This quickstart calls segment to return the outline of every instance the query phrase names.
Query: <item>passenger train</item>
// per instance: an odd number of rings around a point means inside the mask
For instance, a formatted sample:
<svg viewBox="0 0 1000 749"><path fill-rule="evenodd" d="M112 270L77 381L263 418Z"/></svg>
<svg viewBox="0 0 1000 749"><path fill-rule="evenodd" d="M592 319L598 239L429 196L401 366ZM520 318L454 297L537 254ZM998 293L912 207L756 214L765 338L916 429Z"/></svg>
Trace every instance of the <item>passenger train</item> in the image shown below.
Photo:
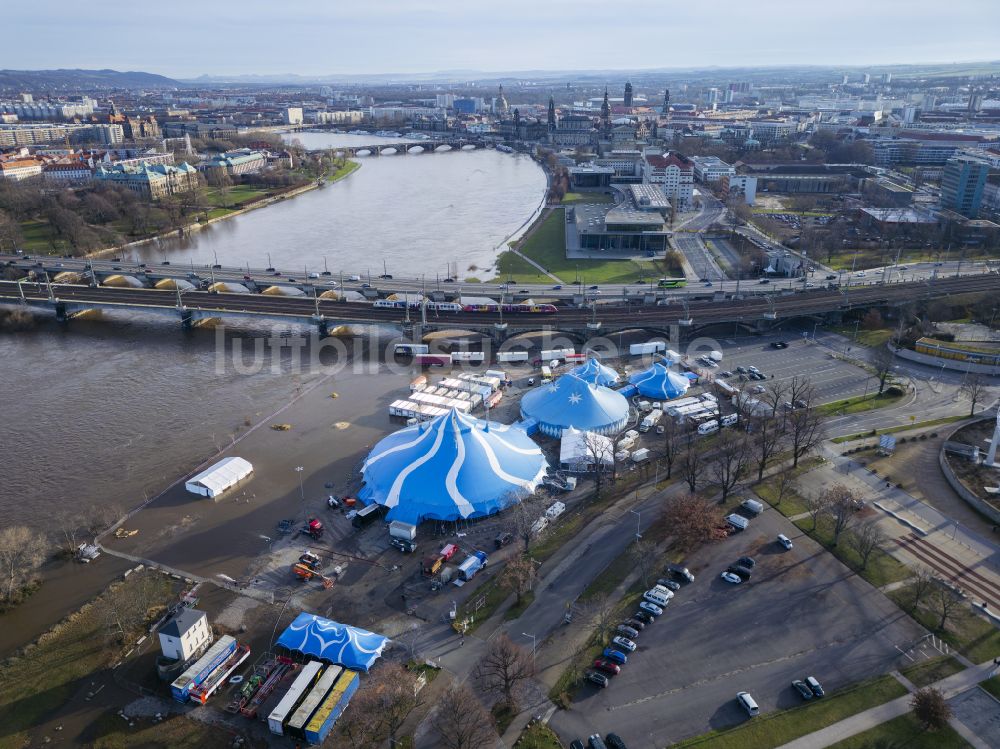
<svg viewBox="0 0 1000 749"><path fill-rule="evenodd" d="M486 304L470 304L464 305L454 302L426 302L426 310L442 312L468 312L473 313L486 312L523 313L552 314L557 312L557 307L552 304L500 304L496 303ZM412 309L418 309L422 306L422 302L415 300L401 300L380 299L373 301L373 306L377 308L394 308L403 309L408 306Z"/></svg>

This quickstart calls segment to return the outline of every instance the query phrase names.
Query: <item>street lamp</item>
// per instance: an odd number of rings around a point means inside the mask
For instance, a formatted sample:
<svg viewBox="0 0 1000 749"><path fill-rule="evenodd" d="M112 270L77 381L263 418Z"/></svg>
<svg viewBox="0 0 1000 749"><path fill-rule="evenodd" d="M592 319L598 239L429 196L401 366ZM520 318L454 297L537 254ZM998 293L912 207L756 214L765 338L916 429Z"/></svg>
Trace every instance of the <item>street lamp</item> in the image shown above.
<svg viewBox="0 0 1000 749"><path fill-rule="evenodd" d="M302 474L305 468L301 466L296 466L294 470L297 472L299 478L300 492L300 499L304 504L304 494L303 479Z"/></svg>
<svg viewBox="0 0 1000 749"><path fill-rule="evenodd" d="M637 525L636 530L635 537L637 541L641 539L640 527L641 517L641 511L633 510L629 511L637 516Z"/></svg>
<svg viewBox="0 0 1000 749"><path fill-rule="evenodd" d="M524 633L522 631L522 635L526 637L530 637L532 640L532 656L533 668L535 664L536 648L536 636L532 634Z"/></svg>

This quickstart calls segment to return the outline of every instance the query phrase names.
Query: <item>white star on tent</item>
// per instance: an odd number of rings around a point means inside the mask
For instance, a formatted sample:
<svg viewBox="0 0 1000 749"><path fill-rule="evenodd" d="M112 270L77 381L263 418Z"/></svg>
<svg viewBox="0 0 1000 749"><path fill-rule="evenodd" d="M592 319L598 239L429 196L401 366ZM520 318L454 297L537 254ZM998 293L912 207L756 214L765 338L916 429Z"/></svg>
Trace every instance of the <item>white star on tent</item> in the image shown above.
<svg viewBox="0 0 1000 749"><path fill-rule="evenodd" d="M550 387L549 390L550 392L555 393L558 389L558 384L554 382Z"/></svg>
<svg viewBox="0 0 1000 749"><path fill-rule="evenodd" d="M580 393L574 393L569 396L569 400L570 404L575 405L579 403L582 399Z"/></svg>

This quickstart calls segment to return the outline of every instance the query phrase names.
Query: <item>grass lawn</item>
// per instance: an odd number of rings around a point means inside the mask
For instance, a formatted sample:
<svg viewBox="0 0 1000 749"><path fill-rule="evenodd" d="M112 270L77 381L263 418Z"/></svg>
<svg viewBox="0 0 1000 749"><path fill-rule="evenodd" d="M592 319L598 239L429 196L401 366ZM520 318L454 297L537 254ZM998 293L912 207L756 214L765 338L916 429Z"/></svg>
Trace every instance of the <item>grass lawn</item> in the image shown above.
<svg viewBox="0 0 1000 749"><path fill-rule="evenodd" d="M862 329L858 327L856 344L872 347L882 346L892 338L894 331L890 329L886 328L871 330ZM853 325L847 326L832 326L826 329L849 338L854 342L855 332Z"/></svg>
<svg viewBox="0 0 1000 749"><path fill-rule="evenodd" d="M950 656L942 656L914 664L900 670L901 674L919 687L923 687L947 677L966 668L961 662Z"/></svg>
<svg viewBox="0 0 1000 749"><path fill-rule="evenodd" d="M832 745L829 749L873 749L877 747L908 749L958 749L970 746L962 737L949 726L940 731L925 731L911 712L881 724L873 728Z"/></svg>
<svg viewBox="0 0 1000 749"><path fill-rule="evenodd" d="M999 700L1000 700L1000 677L994 677L980 683L979 686L984 689Z"/></svg>
<svg viewBox="0 0 1000 749"><path fill-rule="evenodd" d="M805 500L793 487L786 488L785 494L780 504L775 504L777 497L776 479L772 476L755 485L754 490L759 497L769 503L779 512L787 517L795 516L807 511ZM790 471L795 478L811 471L825 462L824 458L817 456L813 456L800 462L797 467L785 469L785 472Z"/></svg>
<svg viewBox="0 0 1000 749"><path fill-rule="evenodd" d="M517 749L562 749L562 745L554 731L545 724L540 722L536 722L526 728L514 745Z"/></svg>
<svg viewBox="0 0 1000 749"><path fill-rule="evenodd" d="M360 162L348 160L343 166L339 168L332 174L327 177L327 182L336 182L344 178L354 172L361 166Z"/></svg>
<svg viewBox="0 0 1000 749"><path fill-rule="evenodd" d="M69 250L69 244L61 239L55 239L52 230L47 222L33 220L22 222L20 227L24 242L18 246L32 253L61 254Z"/></svg>
<svg viewBox="0 0 1000 749"><path fill-rule="evenodd" d="M951 423L968 418L966 415L959 415L946 417L909 424L890 427L875 430L876 435L886 434L890 434L922 428L927 428L939 425ZM859 440L875 436L871 431L849 435L846 435L834 438L831 441L838 444L846 442Z"/></svg>
<svg viewBox="0 0 1000 749"><path fill-rule="evenodd" d="M107 626L100 605L92 604L77 612L51 632L43 636L27 654L12 658L0 665L0 719L4 728L0 741L0 748L27 746L28 742L26 731L43 723L66 705L84 682L109 665L117 653L107 647L104 635ZM164 606L175 598L174 586L168 578L152 573L144 573L153 576L152 583L158 606ZM142 574L135 574L120 585L131 585L140 580ZM115 598L123 606L130 604L129 598Z"/></svg>
<svg viewBox="0 0 1000 749"><path fill-rule="evenodd" d="M896 405L904 398L906 394L898 394L894 395L873 393L866 396L857 396L820 405L817 409L825 416L860 413Z"/></svg>
<svg viewBox="0 0 1000 749"><path fill-rule="evenodd" d="M565 219L563 210L558 208L553 210L520 246L520 251L560 278L565 283L574 283L579 275L585 285L601 283L637 283L641 278L647 281L666 275L680 275L678 270L668 268L662 260L568 260L565 255ZM510 253L502 253L497 264L497 279L506 279L509 275L517 282L550 282L549 278L542 275L540 281L538 271Z"/></svg>
<svg viewBox="0 0 1000 749"><path fill-rule="evenodd" d="M887 594L895 603L928 630L937 633L945 641L974 663L981 663L1000 656L1000 630L980 617L964 609L960 610L960 615L954 616L947 622L945 632L938 631L939 616L926 608L924 603L914 611L912 607L912 594L908 585Z"/></svg>
<svg viewBox="0 0 1000 749"><path fill-rule="evenodd" d="M820 700L815 700L792 709L764 714L733 729L711 732L673 745L674 749L693 747L708 749L769 749L825 727L870 708L907 694L907 690L893 677L886 675L829 695Z"/></svg>
<svg viewBox="0 0 1000 749"><path fill-rule="evenodd" d="M855 271L884 266L895 262L896 251L848 248L838 252L834 252L828 262L826 251L819 253L817 259L835 270L852 271L852 266ZM929 251L919 250L903 250L899 261L900 265L938 260L941 252L933 249ZM898 279L898 272L893 271L893 277ZM857 253L857 259L855 263L855 253Z"/></svg>
<svg viewBox="0 0 1000 749"><path fill-rule="evenodd" d="M609 204L614 202L613 196L602 193L583 193L569 192L563 197L562 204L584 203L601 204Z"/></svg>
<svg viewBox="0 0 1000 749"><path fill-rule="evenodd" d="M473 632L498 609L512 593L499 584L496 576L494 576L473 593L467 601L460 607L457 619L461 620L467 618L473 619L468 626L467 633ZM484 601L477 610L476 605L480 601Z"/></svg>
<svg viewBox="0 0 1000 749"><path fill-rule="evenodd" d="M535 594L533 590L522 594L520 604L515 602L504 614L504 620L511 620L519 617L535 599Z"/></svg>
<svg viewBox="0 0 1000 749"><path fill-rule="evenodd" d="M828 514L819 518L816 530L812 530L812 517L806 517L794 522L797 527L822 545L848 567L877 588L891 583L905 580L912 575L907 567L885 552L875 552L870 558L866 569L861 570L861 558L849 542L852 533L850 529L843 531L837 546L833 546L833 519Z"/></svg>

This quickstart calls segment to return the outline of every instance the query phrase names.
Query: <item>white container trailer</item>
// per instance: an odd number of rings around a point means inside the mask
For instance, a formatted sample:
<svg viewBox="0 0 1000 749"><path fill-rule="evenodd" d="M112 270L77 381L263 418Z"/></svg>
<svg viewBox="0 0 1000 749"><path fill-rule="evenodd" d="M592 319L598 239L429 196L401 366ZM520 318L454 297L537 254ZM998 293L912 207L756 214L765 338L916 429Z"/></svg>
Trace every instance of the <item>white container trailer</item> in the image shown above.
<svg viewBox="0 0 1000 749"><path fill-rule="evenodd" d="M644 461L649 459L650 454L650 450L646 448L642 448L632 453L631 460L635 463L640 463Z"/></svg>
<svg viewBox="0 0 1000 749"><path fill-rule="evenodd" d="M651 341L643 343L631 344L629 348L630 355L635 356L640 356L665 351L666 347L666 343L662 341Z"/></svg>
<svg viewBox="0 0 1000 749"><path fill-rule="evenodd" d="M644 417L639 426L639 432L647 432L660 421L663 412L659 410L652 410L648 415Z"/></svg>
<svg viewBox="0 0 1000 749"><path fill-rule="evenodd" d="M415 525L399 521L393 521L389 523L389 533L391 537L403 539L411 541L415 539L417 529Z"/></svg>
<svg viewBox="0 0 1000 749"><path fill-rule="evenodd" d="M529 359L529 355L527 351L507 351L497 353L497 362L504 363L527 362Z"/></svg>
<svg viewBox="0 0 1000 749"><path fill-rule="evenodd" d="M560 348L562 349L544 350L540 352L540 359L543 361L551 361L555 359L559 359L574 355L576 350L572 348Z"/></svg>

